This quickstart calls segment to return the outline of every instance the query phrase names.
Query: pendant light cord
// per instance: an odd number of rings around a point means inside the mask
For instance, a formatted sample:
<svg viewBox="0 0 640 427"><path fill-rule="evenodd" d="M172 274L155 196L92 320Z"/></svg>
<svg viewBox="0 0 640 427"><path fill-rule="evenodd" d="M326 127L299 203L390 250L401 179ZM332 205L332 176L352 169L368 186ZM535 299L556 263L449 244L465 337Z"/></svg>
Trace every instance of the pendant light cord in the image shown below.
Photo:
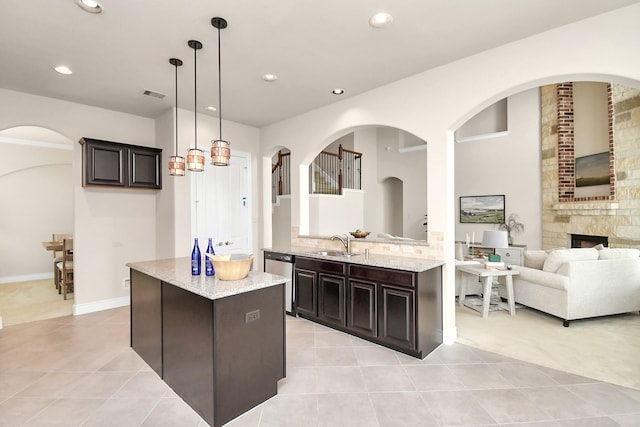
<svg viewBox="0 0 640 427"><path fill-rule="evenodd" d="M178 154L178 62L176 61L174 65L175 67L175 102L176 106L175 111L175 155L177 158Z"/></svg>
<svg viewBox="0 0 640 427"><path fill-rule="evenodd" d="M194 45L194 138L195 148L197 151L197 58L197 49Z"/></svg>
<svg viewBox="0 0 640 427"><path fill-rule="evenodd" d="M223 139L222 134L222 114L221 107L222 103L221 82L221 44L220 37L221 39L220 33L221 29L218 27L218 69L219 73L218 77L219 89L219 104L218 108L219 118L219 138L222 142Z"/></svg>

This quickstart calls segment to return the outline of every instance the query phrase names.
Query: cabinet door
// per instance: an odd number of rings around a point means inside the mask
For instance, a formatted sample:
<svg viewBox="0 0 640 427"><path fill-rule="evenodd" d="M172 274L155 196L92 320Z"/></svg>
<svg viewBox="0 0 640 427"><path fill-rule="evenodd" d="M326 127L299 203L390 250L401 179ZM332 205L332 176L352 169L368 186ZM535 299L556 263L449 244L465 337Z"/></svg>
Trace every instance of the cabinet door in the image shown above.
<svg viewBox="0 0 640 427"><path fill-rule="evenodd" d="M129 167L128 184L131 187L161 189L161 164L162 160L161 155L161 150L139 147L128 148Z"/></svg>
<svg viewBox="0 0 640 427"><path fill-rule="evenodd" d="M317 273L312 271L300 269L295 269L296 305L296 309L297 313L314 317L317 317L317 306L316 302L317 288Z"/></svg>
<svg viewBox="0 0 640 427"><path fill-rule="evenodd" d="M377 285L373 283L349 279L349 283L347 303L347 327L352 330L372 337L377 337Z"/></svg>
<svg viewBox="0 0 640 427"><path fill-rule="evenodd" d="M162 376L162 302L161 298L162 294L161 281L131 268L130 276L131 346L158 375Z"/></svg>
<svg viewBox="0 0 640 427"><path fill-rule="evenodd" d="M318 308L318 317L323 320L343 326L346 326L345 313L345 278L323 274L319 274L318 289L319 293Z"/></svg>
<svg viewBox="0 0 640 427"><path fill-rule="evenodd" d="M380 287L380 312L379 339L390 344L411 350L415 349L415 291L382 285Z"/></svg>
<svg viewBox="0 0 640 427"><path fill-rule="evenodd" d="M87 141L85 144L85 165L84 163L85 174L84 185L94 185L125 186L126 156L126 148L122 145Z"/></svg>

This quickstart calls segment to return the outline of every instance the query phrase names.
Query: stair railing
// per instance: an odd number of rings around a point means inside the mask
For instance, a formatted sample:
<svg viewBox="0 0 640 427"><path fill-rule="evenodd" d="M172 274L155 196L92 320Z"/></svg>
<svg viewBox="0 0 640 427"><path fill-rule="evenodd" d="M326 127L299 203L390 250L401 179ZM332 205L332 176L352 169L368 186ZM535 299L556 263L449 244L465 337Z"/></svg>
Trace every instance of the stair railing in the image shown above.
<svg viewBox="0 0 640 427"><path fill-rule="evenodd" d="M361 163L362 153L346 149L339 145L337 154L326 151L322 151L314 160L310 166L310 186L309 190L311 194L342 194L343 188L356 189L361 189Z"/></svg>
<svg viewBox="0 0 640 427"><path fill-rule="evenodd" d="M276 163L272 167L272 203L276 203L276 196L287 195L291 193L290 176L290 152L284 154L281 149L278 153L278 158Z"/></svg>

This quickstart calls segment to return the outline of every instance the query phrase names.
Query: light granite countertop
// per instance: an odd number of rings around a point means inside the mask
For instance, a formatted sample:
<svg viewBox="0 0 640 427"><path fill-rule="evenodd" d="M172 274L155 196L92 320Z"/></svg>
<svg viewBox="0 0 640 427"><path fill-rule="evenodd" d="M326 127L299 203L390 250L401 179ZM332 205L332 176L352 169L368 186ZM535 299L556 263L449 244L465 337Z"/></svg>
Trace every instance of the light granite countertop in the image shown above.
<svg viewBox="0 0 640 427"><path fill-rule="evenodd" d="M420 272L429 270L444 265L445 261L439 260L392 256L388 255L376 254L370 253L367 257L364 252L357 255L347 256L333 256L316 254L312 253L323 249L298 246L266 248L262 251L275 252L310 258L332 260L347 263L364 265L385 268L415 272Z"/></svg>
<svg viewBox="0 0 640 427"><path fill-rule="evenodd" d="M223 281L214 276L206 276L204 272L204 263L202 275L191 275L191 261L189 257L148 261L132 262L125 264L130 268L209 299L213 300L277 285L290 281L290 278L251 270L246 278L235 281Z"/></svg>

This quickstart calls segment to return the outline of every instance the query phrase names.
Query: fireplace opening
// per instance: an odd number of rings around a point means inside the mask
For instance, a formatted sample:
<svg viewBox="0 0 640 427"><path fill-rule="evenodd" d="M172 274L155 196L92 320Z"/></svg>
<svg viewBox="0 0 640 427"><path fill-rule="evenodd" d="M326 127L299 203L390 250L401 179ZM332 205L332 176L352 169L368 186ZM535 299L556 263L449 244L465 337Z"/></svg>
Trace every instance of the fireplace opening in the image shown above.
<svg viewBox="0 0 640 427"><path fill-rule="evenodd" d="M601 244L606 247L608 247L608 237L604 236L592 236L588 235L572 234L571 237L571 248L590 248Z"/></svg>

